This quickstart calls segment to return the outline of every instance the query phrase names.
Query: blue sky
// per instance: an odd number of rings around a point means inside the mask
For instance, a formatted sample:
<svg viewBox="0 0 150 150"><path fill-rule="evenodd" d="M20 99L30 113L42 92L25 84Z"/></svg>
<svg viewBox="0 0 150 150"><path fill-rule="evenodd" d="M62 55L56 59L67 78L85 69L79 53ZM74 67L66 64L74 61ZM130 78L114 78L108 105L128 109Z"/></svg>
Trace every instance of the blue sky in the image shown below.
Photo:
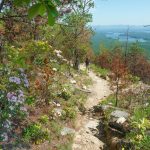
<svg viewBox="0 0 150 150"><path fill-rule="evenodd" d="M95 7L92 11L91 9L93 16L93 21L92 25L145 25L150 24L150 0L94 0L95 2Z"/></svg>

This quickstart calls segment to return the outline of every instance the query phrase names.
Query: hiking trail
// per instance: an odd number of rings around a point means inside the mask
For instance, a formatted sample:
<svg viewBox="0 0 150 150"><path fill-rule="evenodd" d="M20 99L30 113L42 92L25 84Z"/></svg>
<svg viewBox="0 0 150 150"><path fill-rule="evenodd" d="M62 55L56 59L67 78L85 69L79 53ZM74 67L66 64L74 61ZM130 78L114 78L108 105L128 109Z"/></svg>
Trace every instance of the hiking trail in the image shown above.
<svg viewBox="0 0 150 150"><path fill-rule="evenodd" d="M96 76L97 75L93 72L91 71L88 73L90 78L92 79L93 83L89 88L91 92L89 95L87 100L85 104L86 111L85 115L79 114L78 115L76 123L76 131L72 148L72 150L98 150L103 149L103 147L104 143L94 136L94 132L95 133L97 129L98 131L97 127L100 121L93 118L91 118L88 112L90 112L94 106L98 105L101 100L111 94L111 91L109 87L109 83L108 81ZM80 69L84 69L83 65Z"/></svg>

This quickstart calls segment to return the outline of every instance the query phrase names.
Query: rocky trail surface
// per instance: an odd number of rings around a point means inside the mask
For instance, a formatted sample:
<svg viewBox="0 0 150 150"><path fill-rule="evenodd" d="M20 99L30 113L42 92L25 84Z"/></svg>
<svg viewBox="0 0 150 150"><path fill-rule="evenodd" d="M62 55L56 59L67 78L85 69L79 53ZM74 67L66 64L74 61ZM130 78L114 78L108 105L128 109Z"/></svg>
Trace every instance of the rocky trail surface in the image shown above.
<svg viewBox="0 0 150 150"><path fill-rule="evenodd" d="M101 100L111 94L111 90L110 90L108 81L96 76L96 74L91 71L90 70L89 75L93 81L93 85L89 87L91 92L89 95L87 100L85 104L86 111L85 115L79 114L76 122L76 129L74 141L72 148L72 150L98 150L103 149L104 143L98 139L95 135L97 132L97 127L99 124L99 120L92 118L90 114L94 106L98 105Z"/></svg>

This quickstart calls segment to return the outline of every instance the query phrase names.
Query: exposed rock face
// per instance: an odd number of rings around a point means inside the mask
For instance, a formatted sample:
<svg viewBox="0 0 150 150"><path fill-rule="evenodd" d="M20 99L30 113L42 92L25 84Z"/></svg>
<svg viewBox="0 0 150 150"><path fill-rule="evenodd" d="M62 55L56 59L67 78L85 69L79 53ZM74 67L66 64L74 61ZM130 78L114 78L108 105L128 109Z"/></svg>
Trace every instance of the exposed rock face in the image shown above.
<svg viewBox="0 0 150 150"><path fill-rule="evenodd" d="M128 121L128 119L130 115L129 113L125 111L121 111L120 108L117 108L110 105L98 105L93 107L93 112L92 110L94 117L95 117L100 119L99 124L97 128L98 128L98 134L95 134L95 136L99 138L101 141L105 143L105 145L103 148L103 149L110 150L122 150L123 147L128 150L131 149L131 150L133 149L133 145L128 141L124 140L126 133L130 132L130 127ZM110 114L110 118L108 121L107 118L105 116L105 112L111 108L112 109L116 109Z"/></svg>
<svg viewBox="0 0 150 150"><path fill-rule="evenodd" d="M118 118L123 117L127 119L128 118L130 114L124 111L116 110L112 112L111 115L113 117Z"/></svg>
<svg viewBox="0 0 150 150"><path fill-rule="evenodd" d="M130 129L129 124L127 120L130 115L128 112L117 110L116 110L111 113L111 117L109 123L108 122L109 130L111 135L116 136L122 137L126 135L126 133L130 131Z"/></svg>
<svg viewBox="0 0 150 150"><path fill-rule="evenodd" d="M119 124L123 124L127 119L123 118L125 117L121 117L117 119L119 120L115 121Z"/></svg>
<svg viewBox="0 0 150 150"><path fill-rule="evenodd" d="M97 127L99 124L99 120L91 119L93 120L88 120L90 121L86 123L88 124L85 124L84 128L80 129L80 131L75 134L75 139L76 143L73 144L72 150L92 150L90 149L97 150L101 150L103 149L105 144L96 137L95 138L96 133L97 135L99 131L98 131Z"/></svg>

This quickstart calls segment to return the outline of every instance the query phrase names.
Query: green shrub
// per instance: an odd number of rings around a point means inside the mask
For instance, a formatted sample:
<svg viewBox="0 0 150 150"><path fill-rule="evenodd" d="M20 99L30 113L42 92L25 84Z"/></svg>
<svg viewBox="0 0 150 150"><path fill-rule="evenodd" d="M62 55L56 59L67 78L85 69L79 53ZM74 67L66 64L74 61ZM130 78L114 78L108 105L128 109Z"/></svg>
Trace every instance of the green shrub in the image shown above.
<svg viewBox="0 0 150 150"><path fill-rule="evenodd" d="M15 69L11 67L8 67L4 66L1 68L0 66L0 142L7 142L10 137L11 134L17 134L14 129L16 128L16 119L19 125L20 124L21 124L27 116L28 114L28 110L24 102L26 100L26 96L28 96L28 93L27 93L29 85L29 82L27 78L27 74L25 73L23 68ZM12 140L16 140L16 136L15 138Z"/></svg>
<svg viewBox="0 0 150 150"><path fill-rule="evenodd" d="M71 96L71 91L70 93L69 89L63 88L64 89L60 92L62 93L60 93L57 95L65 100L69 100Z"/></svg>
<svg viewBox="0 0 150 150"><path fill-rule="evenodd" d="M64 119L64 120L68 118L71 119L75 119L76 117L76 110L72 107L67 107L63 109L65 110L64 111L62 115L62 119Z"/></svg>
<svg viewBox="0 0 150 150"><path fill-rule="evenodd" d="M113 94L107 97L107 98L100 102L100 104L108 105L110 103L114 106L116 101L115 96Z"/></svg>
<svg viewBox="0 0 150 150"><path fill-rule="evenodd" d="M36 101L35 97L31 96L29 96L28 98L27 96L25 103L32 106L34 105Z"/></svg>
<svg viewBox="0 0 150 150"><path fill-rule="evenodd" d="M45 141L45 140L49 140L50 139L48 130L42 128L41 124L37 123L33 123L29 125L24 129L23 134L23 139L28 142L33 142L31 143L39 144Z"/></svg>
<svg viewBox="0 0 150 150"><path fill-rule="evenodd" d="M56 135L54 136L60 136L62 127L59 123L53 120L53 121L50 122L51 131Z"/></svg>
<svg viewBox="0 0 150 150"><path fill-rule="evenodd" d="M133 117L131 119L131 124L134 129L134 130L127 135L127 138L131 140L131 142L135 145L135 149L137 150L141 150L141 149L145 150L149 150L150 148L150 136L146 133L150 128L150 120L147 119L147 116L148 118L150 114L149 113L149 106L148 108L144 108L140 107L142 108L136 108L134 112Z"/></svg>
<svg viewBox="0 0 150 150"><path fill-rule="evenodd" d="M44 124L47 124L49 121L49 117L46 115L44 115L40 117L39 121Z"/></svg>
<svg viewBox="0 0 150 150"><path fill-rule="evenodd" d="M145 108L141 107L135 108L132 118L132 122L135 121L133 122L137 122L142 119L145 118L149 117L150 113L150 106L149 106Z"/></svg>
<svg viewBox="0 0 150 150"><path fill-rule="evenodd" d="M130 76L128 77L131 82L135 84L136 84L140 81L140 77L135 76L131 75L128 75Z"/></svg>

